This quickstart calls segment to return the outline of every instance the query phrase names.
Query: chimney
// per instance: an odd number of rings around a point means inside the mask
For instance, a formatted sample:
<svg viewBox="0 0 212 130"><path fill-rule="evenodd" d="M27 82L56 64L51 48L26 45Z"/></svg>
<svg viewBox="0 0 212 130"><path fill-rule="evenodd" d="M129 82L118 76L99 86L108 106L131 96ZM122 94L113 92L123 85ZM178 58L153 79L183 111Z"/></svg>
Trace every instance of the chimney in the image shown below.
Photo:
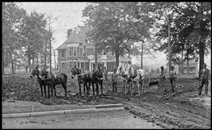
<svg viewBox="0 0 212 130"><path fill-rule="evenodd" d="M69 37L72 31L72 29L68 29L67 32L67 37Z"/></svg>

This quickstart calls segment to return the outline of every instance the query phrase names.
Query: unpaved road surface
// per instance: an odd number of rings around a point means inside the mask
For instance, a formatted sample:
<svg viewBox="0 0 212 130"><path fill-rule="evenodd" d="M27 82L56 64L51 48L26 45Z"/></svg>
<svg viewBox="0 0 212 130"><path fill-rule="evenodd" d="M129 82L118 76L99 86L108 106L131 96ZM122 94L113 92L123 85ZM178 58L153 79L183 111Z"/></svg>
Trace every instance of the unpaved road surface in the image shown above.
<svg viewBox="0 0 212 130"><path fill-rule="evenodd" d="M21 118L13 118L11 119L7 118L2 120L2 128L22 128L26 129L33 128L54 128L52 129L59 128L72 128L70 129L77 128L87 128L85 129L94 128L102 129L111 128L129 128L150 129L161 129L161 127L153 124L132 114L125 110L118 110L114 111L94 112L86 112L69 114L45 116Z"/></svg>
<svg viewBox="0 0 212 130"><path fill-rule="evenodd" d="M172 94L170 84L166 78L165 86L169 92L167 97L163 97L163 92L161 88L157 91L154 87L149 88L145 87L145 92L141 96L129 95L123 95L123 89L121 80L118 84L118 93L108 92L105 96L98 99L96 98L87 98L81 99L77 96L70 95L72 93L77 92L78 88L73 82L69 81L68 84L68 94L66 98L63 97L65 91L61 87L57 87L57 92L59 96L54 98L49 99L41 98L38 85L31 79L23 79L15 77L10 77L3 80L3 88L5 88L3 91L3 96L4 101L8 101L8 99L16 100L29 101L36 101L45 105L43 106L38 106L34 107L34 111L50 110L69 109L70 106L75 105L79 107L83 107L85 105L110 104L117 103L123 103L126 110L130 113L134 115L138 118L144 119L163 128L168 129L176 128L185 129L198 129L211 128L211 85L209 85L209 96L204 95L204 88L201 96L197 95L198 81L193 79L177 79L176 93ZM12 107L4 104L2 109L3 113L24 112L25 110L29 112L32 110L31 107L22 107L14 106ZM96 119L103 121L104 120L107 122L106 116L98 116L98 114L94 114L93 120L89 124L93 122L96 126L100 125L94 120ZM87 120L92 119L86 117L90 115L82 116ZM118 123L112 127L120 128ZM106 127L102 128L112 128L109 123ZM28 120L21 124L27 124L30 120ZM49 118L42 118L44 122ZM47 126L42 127L47 129ZM121 118L125 118L122 115ZM3 123L10 122L7 121Z"/></svg>

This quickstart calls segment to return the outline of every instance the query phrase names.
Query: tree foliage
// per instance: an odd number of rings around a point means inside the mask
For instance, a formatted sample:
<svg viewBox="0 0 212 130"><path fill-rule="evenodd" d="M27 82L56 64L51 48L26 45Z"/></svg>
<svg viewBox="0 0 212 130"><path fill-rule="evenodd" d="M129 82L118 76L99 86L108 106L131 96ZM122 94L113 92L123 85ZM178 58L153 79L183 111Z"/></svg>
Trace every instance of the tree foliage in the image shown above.
<svg viewBox="0 0 212 130"><path fill-rule="evenodd" d="M147 13L143 12L142 8L143 4L136 2L96 2L98 3L93 3L87 6L83 11L83 16L88 18L87 22L86 20L86 25L90 26L91 30L88 35L92 40L96 42L96 47L97 45L98 50L103 50L107 51L112 50L112 53L116 55L116 60L117 66L119 61L118 60L119 56L123 56L127 53L134 54L139 54L137 53L132 53L134 52L138 52L135 47L133 47L134 42L143 41L144 41L144 38L148 38L150 37L149 30L150 26L152 25L154 21L150 17L149 18Z"/></svg>
<svg viewBox="0 0 212 130"><path fill-rule="evenodd" d="M184 59L188 59L187 60L195 58L199 55L200 59L204 60L204 53L208 55L208 48L211 48L211 3L209 2L180 2L178 3L169 3L169 7L167 6L166 10L172 11L171 12L171 34L172 58L180 58L176 55L180 53L180 52L185 51ZM168 37L168 29L167 31L168 26L165 18L165 23L161 26L160 31L154 36L156 36L158 41L162 39L167 39ZM157 47L156 50L163 51L167 52L168 46L168 42L164 42ZM161 9L161 5L159 3L157 10L165 10L163 9L165 8ZM166 3L161 4L166 6ZM200 66L203 64L201 61Z"/></svg>
<svg viewBox="0 0 212 130"><path fill-rule="evenodd" d="M14 74L14 66L28 66L30 67L32 61L34 63L35 58L39 59L38 58L39 55L45 55L44 52L46 52L42 49L44 48L44 43L47 43L49 38L52 38L52 32L49 32L46 27L47 23L46 19L44 14L40 14L36 12L33 12L29 14L26 13L26 11L13 2L3 2L2 9L2 19L3 25L2 23L3 41L3 61L5 67L9 67L10 63L12 66L12 71Z"/></svg>

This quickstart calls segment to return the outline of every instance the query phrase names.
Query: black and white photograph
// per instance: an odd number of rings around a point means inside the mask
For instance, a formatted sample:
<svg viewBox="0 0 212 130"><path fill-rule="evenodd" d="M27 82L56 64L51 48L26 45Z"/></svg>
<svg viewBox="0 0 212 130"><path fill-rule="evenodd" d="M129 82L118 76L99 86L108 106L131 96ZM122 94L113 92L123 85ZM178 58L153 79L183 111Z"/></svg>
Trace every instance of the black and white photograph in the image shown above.
<svg viewBox="0 0 212 130"><path fill-rule="evenodd" d="M183 2L172 1L168 2L160 1L156 2L152 1L128 2L90 2L62 2L58 1L46 2L5 2L2 5L2 109L2 129L211 129L211 2L191 2L187 1Z"/></svg>

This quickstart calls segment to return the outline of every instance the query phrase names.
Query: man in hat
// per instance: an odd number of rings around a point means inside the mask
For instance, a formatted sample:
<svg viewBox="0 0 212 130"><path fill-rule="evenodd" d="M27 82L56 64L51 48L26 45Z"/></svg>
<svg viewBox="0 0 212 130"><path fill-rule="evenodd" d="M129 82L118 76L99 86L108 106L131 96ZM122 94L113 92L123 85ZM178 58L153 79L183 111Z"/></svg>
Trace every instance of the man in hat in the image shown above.
<svg viewBox="0 0 212 130"><path fill-rule="evenodd" d="M201 69L200 77L200 81L201 81L200 85L198 89L198 94L201 95L202 89L205 84L205 94L208 95L208 87L209 81L208 81L210 77L210 70L205 67L207 66L204 62L203 67L202 71Z"/></svg>
<svg viewBox="0 0 212 130"><path fill-rule="evenodd" d="M165 82L165 76L164 67L163 66L159 67L161 68L161 75L159 77L159 81L162 86L163 86L165 94L166 96L167 89L166 91Z"/></svg>
<svg viewBox="0 0 212 130"><path fill-rule="evenodd" d="M113 92L117 92L117 77L118 79L116 72L116 68L114 68L113 71L111 78L112 84L112 90Z"/></svg>
<svg viewBox="0 0 212 130"><path fill-rule="evenodd" d="M175 81L177 76L175 71L174 70L174 66L171 66L170 74L169 77L172 89L173 94L174 93Z"/></svg>

